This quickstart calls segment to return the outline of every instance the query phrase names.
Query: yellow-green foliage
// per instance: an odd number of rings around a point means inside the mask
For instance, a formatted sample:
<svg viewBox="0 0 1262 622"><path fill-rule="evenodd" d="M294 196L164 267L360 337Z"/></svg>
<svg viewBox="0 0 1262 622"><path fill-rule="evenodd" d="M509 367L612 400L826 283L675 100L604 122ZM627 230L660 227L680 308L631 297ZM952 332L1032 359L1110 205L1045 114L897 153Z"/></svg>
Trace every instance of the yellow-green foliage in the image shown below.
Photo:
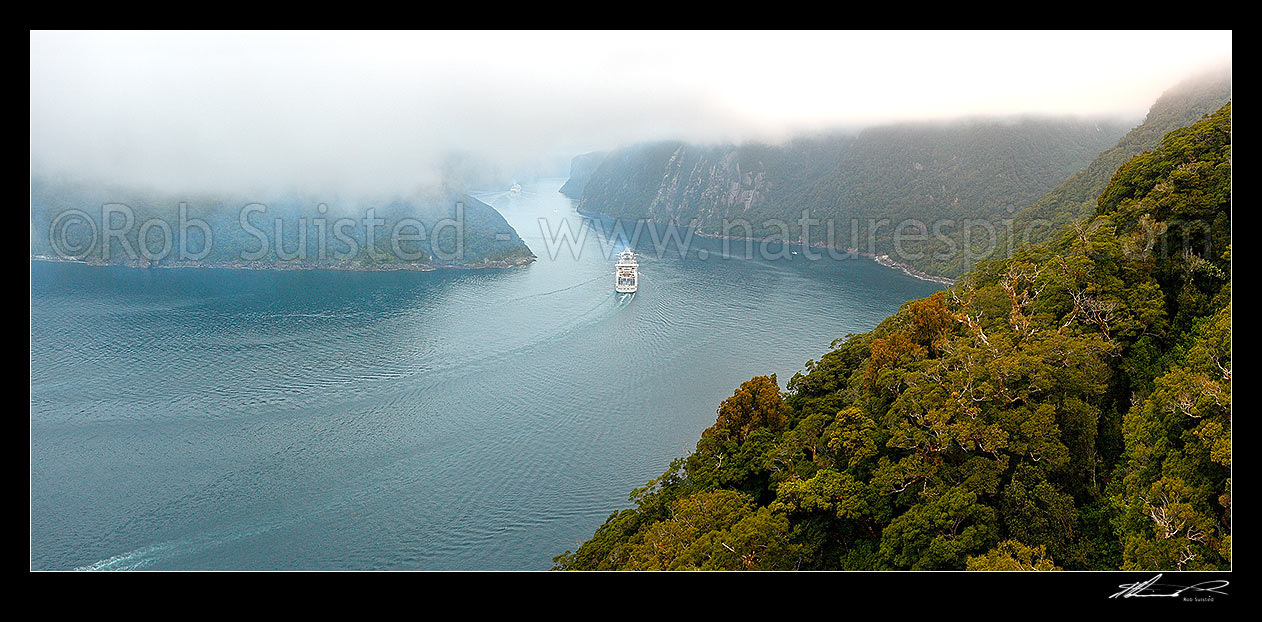
<svg viewBox="0 0 1262 622"><path fill-rule="evenodd" d="M694 452L633 498L638 507L613 515L580 550L556 557L556 568L727 568L1051 570L1058 569L1230 569L1230 470L1231 460L1230 103L1202 121L1167 135L1159 147L1123 163L1099 199L1095 215L1063 229L1058 236L1007 259L984 262L950 290L910 303L868 335L849 336L791 380L782 395L773 376L752 378L725 401Z"/></svg>

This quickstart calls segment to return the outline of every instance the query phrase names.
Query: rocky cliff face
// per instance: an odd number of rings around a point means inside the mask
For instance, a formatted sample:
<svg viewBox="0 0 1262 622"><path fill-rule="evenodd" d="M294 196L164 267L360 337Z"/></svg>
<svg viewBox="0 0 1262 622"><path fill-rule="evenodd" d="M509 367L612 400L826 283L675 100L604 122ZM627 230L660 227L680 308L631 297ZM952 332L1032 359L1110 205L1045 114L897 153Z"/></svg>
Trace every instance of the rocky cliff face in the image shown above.
<svg viewBox="0 0 1262 622"><path fill-rule="evenodd" d="M1229 70L1195 77L1171 89L1154 104L1144 122L1135 127L1119 121L1072 118L1028 118L942 123L907 123L870 128L853 135L837 134L807 138L780 145L692 145L674 141L635 145L611 151L587 177L575 176L571 191L582 188L579 210L622 218L695 225L701 234L777 238L880 255L934 276L956 277L982 258L1007 255L1023 241L1037 241L1069 222L1091 215L1098 195L1121 162L1156 145L1164 133L1191 123L1227 102L1232 92Z"/></svg>
<svg viewBox="0 0 1262 622"><path fill-rule="evenodd" d="M853 142L853 137L836 135L795 141L785 145L701 146L672 142L637 145L617 150L607 156L588 183L579 206L580 211L624 218L648 218L656 221L696 225L704 234L761 235L768 233L765 220L789 216L796 220L791 208L809 204L802 195L812 181L828 174Z"/></svg>
<svg viewBox="0 0 1262 622"><path fill-rule="evenodd" d="M561 194L574 199L581 199L585 187L589 180L606 156L607 152L603 151L596 151L575 156L571 161L570 175L568 181L558 190Z"/></svg>
<svg viewBox="0 0 1262 622"><path fill-rule="evenodd" d="M959 223L966 219L1000 219L1033 202L1117 140L1124 130L1120 124L1068 119L1023 119L945 124L910 124L873 128L854 135L819 136L779 145L696 146L677 142L636 145L611 152L587 181L579 207L582 212L694 225L703 234L778 238L875 254L897 254L896 260L934 275L955 277L972 264L956 252L966 235ZM895 227L910 220L911 234L895 247Z"/></svg>

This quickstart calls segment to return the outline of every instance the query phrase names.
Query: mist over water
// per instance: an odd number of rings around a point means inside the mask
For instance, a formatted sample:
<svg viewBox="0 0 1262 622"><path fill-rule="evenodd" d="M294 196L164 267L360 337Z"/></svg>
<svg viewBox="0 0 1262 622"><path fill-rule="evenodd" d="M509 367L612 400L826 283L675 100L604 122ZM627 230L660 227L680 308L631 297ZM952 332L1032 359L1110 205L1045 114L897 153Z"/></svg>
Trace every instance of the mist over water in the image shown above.
<svg viewBox="0 0 1262 622"><path fill-rule="evenodd" d="M527 184L519 197L489 190L478 196L499 209L540 259L523 270L386 272L146 270L31 262L31 566L36 569L548 569L552 556L575 549L630 493L691 450L721 401L752 375L777 373L782 387L806 360L827 352L829 342L848 333L868 331L907 300L927 295L940 287L863 260L720 259L721 241L695 239L685 259L673 247L660 254L641 247L641 290L630 299L613 294L613 255L621 246L600 235L603 225L576 214L571 201L556 193L564 179ZM552 228L596 224L579 252L548 255L539 218Z"/></svg>

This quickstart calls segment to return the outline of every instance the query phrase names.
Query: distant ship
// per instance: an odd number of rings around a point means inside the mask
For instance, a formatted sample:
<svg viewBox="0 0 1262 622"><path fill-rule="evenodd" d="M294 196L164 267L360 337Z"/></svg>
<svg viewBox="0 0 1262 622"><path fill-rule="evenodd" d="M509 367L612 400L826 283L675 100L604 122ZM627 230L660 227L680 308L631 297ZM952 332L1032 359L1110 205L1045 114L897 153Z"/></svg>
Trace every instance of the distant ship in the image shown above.
<svg viewBox="0 0 1262 622"><path fill-rule="evenodd" d="M616 276L615 291L618 293L636 293L638 286L638 266L636 254L632 251L628 249L621 252L616 266Z"/></svg>
<svg viewBox="0 0 1262 622"><path fill-rule="evenodd" d="M515 197L521 194L522 190L522 186L518 183L514 183L511 187L508 192L510 197Z"/></svg>

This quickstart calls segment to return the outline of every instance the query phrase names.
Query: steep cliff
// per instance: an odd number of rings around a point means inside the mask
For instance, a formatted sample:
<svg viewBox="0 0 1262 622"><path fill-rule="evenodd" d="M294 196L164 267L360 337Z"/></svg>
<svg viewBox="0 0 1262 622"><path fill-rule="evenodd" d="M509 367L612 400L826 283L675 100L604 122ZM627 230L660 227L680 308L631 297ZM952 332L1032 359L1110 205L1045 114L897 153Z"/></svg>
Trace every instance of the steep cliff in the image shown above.
<svg viewBox="0 0 1262 622"><path fill-rule="evenodd" d="M675 142L636 145L612 151L588 180L579 207L580 211L695 225L702 234L778 238L867 253L892 255L894 259L935 275L957 276L972 264L957 251L966 247L966 219L996 222L1037 199L1118 139L1124 129L1119 124L1067 119L1021 119L905 124L867 129L855 135L834 134L800 139L781 145L698 146Z"/></svg>
<svg viewBox="0 0 1262 622"><path fill-rule="evenodd" d="M556 569L837 570L1230 570L1232 553L1231 416L1231 107L1229 103L1209 117L1166 135L1156 148L1122 163L1098 198L1096 211L1044 242L1019 249L1013 257L982 261L955 287L907 304L868 334L848 335L781 387L775 375L753 377L719 405L714 425L702 432L693 452L672 462L661 476L630 494L635 507L614 512L579 549L555 557Z"/></svg>
<svg viewBox="0 0 1262 622"><path fill-rule="evenodd" d="M581 199L585 187L589 180L606 156L607 152L603 151L596 151L575 156L571 161L570 175L567 181L559 190L561 194L574 199Z"/></svg>
<svg viewBox="0 0 1262 622"><path fill-rule="evenodd" d="M853 135L840 134L800 139L783 145L694 145L672 142L633 145L610 152L584 183L579 211L694 225L701 234L776 238L879 255L932 275L956 278L982 259L1010 255L1018 245L1042 241L1064 225L1092 214L1096 198L1119 166L1129 158L1157 146L1165 133L1192 123L1231 100L1230 70L1204 74L1176 85L1155 102L1143 123L1129 130L1117 121L1047 118L904 124L870 128Z"/></svg>

